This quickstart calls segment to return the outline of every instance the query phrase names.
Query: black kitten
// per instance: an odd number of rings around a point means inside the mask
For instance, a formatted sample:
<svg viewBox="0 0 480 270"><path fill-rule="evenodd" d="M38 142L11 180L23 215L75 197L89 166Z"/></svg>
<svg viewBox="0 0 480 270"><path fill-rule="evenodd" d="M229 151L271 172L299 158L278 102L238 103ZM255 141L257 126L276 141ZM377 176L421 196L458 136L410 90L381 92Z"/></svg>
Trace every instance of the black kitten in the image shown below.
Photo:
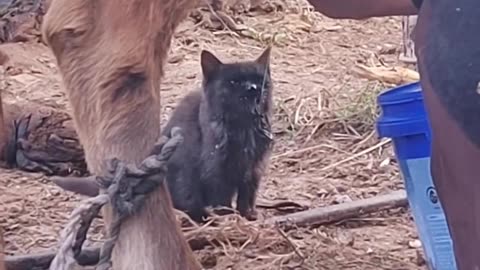
<svg viewBox="0 0 480 270"><path fill-rule="evenodd" d="M267 164L272 144L270 120L272 109L272 88L269 63L270 59L270 48L267 48L257 60L232 63L223 63L210 52L201 51L201 64L203 75L203 90L189 93L179 104L163 132L168 135L172 127L177 126L183 129L184 142L176 151L169 162L167 180L175 208L186 211L196 222L207 216L205 206L215 206L231 207L233 197L237 192L237 209L241 215L251 220L256 219L255 203L258 186Z"/></svg>

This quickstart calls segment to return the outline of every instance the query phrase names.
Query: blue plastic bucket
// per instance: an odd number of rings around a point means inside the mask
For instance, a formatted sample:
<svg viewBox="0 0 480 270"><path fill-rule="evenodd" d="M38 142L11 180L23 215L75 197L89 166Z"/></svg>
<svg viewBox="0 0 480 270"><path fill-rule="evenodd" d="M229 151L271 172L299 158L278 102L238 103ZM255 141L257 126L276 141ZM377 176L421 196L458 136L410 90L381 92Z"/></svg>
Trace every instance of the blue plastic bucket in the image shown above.
<svg viewBox="0 0 480 270"><path fill-rule="evenodd" d="M429 269L434 270L456 270L456 266L451 239L444 213L436 194L430 172L430 128L423 101L422 91L420 84L416 82L388 90L380 94L377 100L382 112L377 122L377 131L380 137L388 137L392 139L395 153L402 174L409 203L426 258Z"/></svg>

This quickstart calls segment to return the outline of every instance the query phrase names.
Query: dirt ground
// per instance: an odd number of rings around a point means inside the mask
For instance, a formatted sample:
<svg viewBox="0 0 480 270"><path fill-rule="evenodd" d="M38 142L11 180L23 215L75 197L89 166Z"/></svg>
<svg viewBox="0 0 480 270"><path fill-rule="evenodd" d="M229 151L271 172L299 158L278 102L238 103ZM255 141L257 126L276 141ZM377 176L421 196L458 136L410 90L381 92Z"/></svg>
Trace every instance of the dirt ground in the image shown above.
<svg viewBox="0 0 480 270"><path fill-rule="evenodd" d="M274 82L275 115L273 122L276 143L269 171L261 186L259 201L289 200L309 208L319 207L373 196L404 188L390 144L377 137L374 124L378 111L375 99L379 92L391 87L380 82L362 79L351 72L356 62L368 65L402 66L397 60L401 43L401 22L399 18L380 18L361 21L333 20L306 10L308 4L298 1L294 3L281 2L274 5L283 9L275 12L251 12L235 16L238 23L246 27L242 30L214 30L210 21L199 23L190 17L178 30L173 43L162 87L162 109L164 121L180 98L187 92L199 86L201 78L199 58L200 49L209 49L225 61L252 59L260 53L270 38L275 40L272 58L272 74ZM225 241L215 242L196 253L206 269L409 269L426 269L415 229L408 209L395 209L315 228L300 228L283 233L270 228L250 227L249 223L238 220L236 228L216 229L218 234L236 233L237 238L227 236ZM6 255L17 255L48 250L56 247L58 236L73 209L82 198L60 190L46 177L40 174L1 169L0 174L0 226L5 229ZM44 45L36 43L0 44L0 50L9 55L10 61L6 63L7 75L1 86L5 102L31 101L54 107L69 109L52 55ZM98 221L92 230L89 244L101 240L102 224ZM261 218L284 213L279 210L261 210ZM248 238L252 234L256 236L246 245L230 239Z"/></svg>

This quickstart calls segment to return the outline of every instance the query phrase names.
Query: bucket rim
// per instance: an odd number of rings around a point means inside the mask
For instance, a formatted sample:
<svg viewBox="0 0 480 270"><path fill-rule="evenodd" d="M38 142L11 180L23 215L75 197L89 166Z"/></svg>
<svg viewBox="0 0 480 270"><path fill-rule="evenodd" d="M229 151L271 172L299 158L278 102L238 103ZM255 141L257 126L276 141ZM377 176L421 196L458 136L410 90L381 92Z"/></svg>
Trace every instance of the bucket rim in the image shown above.
<svg viewBox="0 0 480 270"><path fill-rule="evenodd" d="M385 105L395 104L399 104L411 102L417 100L422 100L423 98L422 93L422 89L419 81L415 81L410 83L401 85L393 88L388 89L379 94L377 100L380 106Z"/></svg>

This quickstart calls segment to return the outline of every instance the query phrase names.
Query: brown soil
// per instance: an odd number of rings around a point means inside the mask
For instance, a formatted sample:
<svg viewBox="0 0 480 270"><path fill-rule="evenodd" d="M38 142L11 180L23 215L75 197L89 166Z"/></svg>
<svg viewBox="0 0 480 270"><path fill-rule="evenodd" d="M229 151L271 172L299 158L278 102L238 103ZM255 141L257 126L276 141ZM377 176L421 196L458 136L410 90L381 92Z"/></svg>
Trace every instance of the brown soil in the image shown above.
<svg viewBox="0 0 480 270"><path fill-rule="evenodd" d="M216 24L209 19L198 25L191 17L178 29L172 48L162 87L162 108L165 121L178 100L187 92L199 86L200 81L199 54L201 49L207 48L226 61L255 58L260 52L269 38L276 39L272 61L272 74L275 86L275 117L273 122L276 142L269 173L262 184L258 201L289 200L311 208L383 194L404 188L390 144L382 145L374 130L374 122L377 115L376 94L390 86L356 77L350 70L357 61L371 66L381 63L387 66L401 65L397 60L401 39L401 24L399 18L381 18L362 21L334 20L306 11L306 2L278 3L284 10L269 13L261 12L236 15L237 20L247 27L242 31L215 30ZM421 249L412 244L418 238L408 209L396 209L316 228L301 228L289 231L284 235L273 229L259 229L240 220L235 227L216 229L215 233L223 235L224 241L217 242L196 253L206 268L213 269L424 269ZM72 210L82 198L60 190L44 175L11 170L0 170L0 226L5 229L6 255L18 255L56 248L59 231L63 228ZM27 100L59 108L68 108L58 72L51 54L43 44L33 43L0 44L0 51L7 54L9 59L5 64L6 76L2 89L6 102ZM102 239L102 225L98 221L91 231L90 244ZM246 238L250 235L256 236L249 245L243 246L232 239ZM278 210L262 211L262 216L285 214ZM356 155L361 151L376 145L368 154ZM355 155L355 159L343 161Z"/></svg>

